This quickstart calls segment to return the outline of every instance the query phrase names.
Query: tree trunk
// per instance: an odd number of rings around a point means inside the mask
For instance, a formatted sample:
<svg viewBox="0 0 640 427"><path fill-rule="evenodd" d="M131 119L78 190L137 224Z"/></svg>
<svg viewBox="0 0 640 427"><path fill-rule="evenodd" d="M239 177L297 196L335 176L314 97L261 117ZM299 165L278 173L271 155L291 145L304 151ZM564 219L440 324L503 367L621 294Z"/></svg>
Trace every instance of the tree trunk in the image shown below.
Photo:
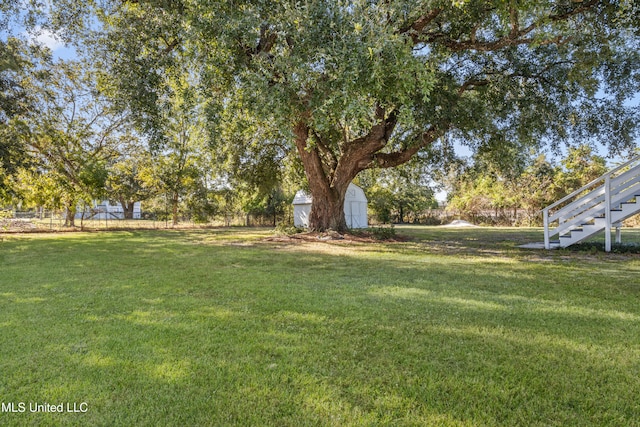
<svg viewBox="0 0 640 427"><path fill-rule="evenodd" d="M81 218L80 229L82 231L84 231L84 219L87 207L85 202L83 202Z"/></svg>
<svg viewBox="0 0 640 427"><path fill-rule="evenodd" d="M341 180L334 179L332 183L324 169L321 157L316 148L307 147L307 142L309 135L309 126L303 122L299 122L294 128L296 146L304 167L313 201L309 217L309 230L314 231L323 231L327 230L346 231L347 227L344 214L344 201L347 188L353 177L343 176Z"/></svg>
<svg viewBox="0 0 640 427"><path fill-rule="evenodd" d="M340 144L340 153L334 152L329 144L318 133L313 132L314 139L313 144L307 144L312 131L308 123L311 114L302 115L301 119L294 127L295 142L298 153L302 161L313 200L309 220L309 229L316 231L323 231L329 229L340 231L347 230L344 212L344 200L349 185L359 172L375 165L382 167L392 167L406 162L420 149L420 144L397 153L378 153L387 143L395 127L398 115L394 112L387 115L384 108L376 106L376 117L378 121L371 129L367 135L352 140L344 139ZM430 142L438 136L434 135L422 137L423 143Z"/></svg>
<svg viewBox="0 0 640 427"><path fill-rule="evenodd" d="M178 210L179 194L176 192L174 192L172 198L172 223L174 227L178 224Z"/></svg>
<svg viewBox="0 0 640 427"><path fill-rule="evenodd" d="M67 227L75 227L75 216L77 209L75 203L69 203L67 206L66 213L65 222L64 226Z"/></svg>
<svg viewBox="0 0 640 427"><path fill-rule="evenodd" d="M309 229L313 231L318 231L333 230L342 232L348 229L345 218L344 211L344 201L346 192L346 188L341 190L329 187L327 191L321 186L317 186L316 191L313 191L314 186L310 184L313 201L309 218Z"/></svg>
<svg viewBox="0 0 640 427"><path fill-rule="evenodd" d="M120 203L123 210L124 218L125 219L133 219L134 208L135 202L131 201L127 201L121 198Z"/></svg>

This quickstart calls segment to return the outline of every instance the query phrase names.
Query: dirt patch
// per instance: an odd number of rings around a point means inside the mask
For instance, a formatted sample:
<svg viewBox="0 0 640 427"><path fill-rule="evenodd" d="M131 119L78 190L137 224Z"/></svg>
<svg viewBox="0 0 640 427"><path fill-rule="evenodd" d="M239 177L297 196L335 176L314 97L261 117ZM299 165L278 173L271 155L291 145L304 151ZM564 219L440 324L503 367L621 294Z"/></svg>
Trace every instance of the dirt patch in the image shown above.
<svg viewBox="0 0 640 427"><path fill-rule="evenodd" d="M467 221L461 220L455 220L450 223L445 225L442 225L442 227L456 228L461 227L471 227L475 228L480 227Z"/></svg>

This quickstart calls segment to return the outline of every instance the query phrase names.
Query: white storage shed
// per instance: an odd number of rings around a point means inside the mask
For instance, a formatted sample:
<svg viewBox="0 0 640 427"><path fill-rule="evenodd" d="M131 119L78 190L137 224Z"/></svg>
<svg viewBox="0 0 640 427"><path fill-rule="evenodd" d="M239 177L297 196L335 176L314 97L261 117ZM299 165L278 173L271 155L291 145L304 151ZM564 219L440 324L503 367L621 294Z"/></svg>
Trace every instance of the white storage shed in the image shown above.
<svg viewBox="0 0 640 427"><path fill-rule="evenodd" d="M350 228L368 228L367 203L367 199L363 190L355 184L349 184L345 197L344 208L346 224ZM294 225L297 227L309 227L309 216L313 200L311 196L307 194L304 190L299 190L294 197L293 204Z"/></svg>

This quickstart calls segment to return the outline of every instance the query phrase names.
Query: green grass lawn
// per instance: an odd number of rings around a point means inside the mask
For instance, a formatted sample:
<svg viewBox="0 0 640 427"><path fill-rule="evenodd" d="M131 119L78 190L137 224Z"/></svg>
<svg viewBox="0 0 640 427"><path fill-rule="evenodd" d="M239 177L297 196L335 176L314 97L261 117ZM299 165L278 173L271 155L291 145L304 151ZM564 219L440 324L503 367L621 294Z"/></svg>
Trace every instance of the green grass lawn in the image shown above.
<svg viewBox="0 0 640 427"><path fill-rule="evenodd" d="M640 426L640 255L518 249L517 244L542 240L541 229L456 229L398 226L397 233L413 239L394 243L269 241L270 230L236 229L8 235L0 240L0 398L6 412L0 413L0 425L194 426L198 425L281 426L499 426ZM87 412L69 413L29 412L34 404L75 404ZM25 403L25 412L7 412L9 403ZM640 232L624 230L624 239L640 242Z"/></svg>

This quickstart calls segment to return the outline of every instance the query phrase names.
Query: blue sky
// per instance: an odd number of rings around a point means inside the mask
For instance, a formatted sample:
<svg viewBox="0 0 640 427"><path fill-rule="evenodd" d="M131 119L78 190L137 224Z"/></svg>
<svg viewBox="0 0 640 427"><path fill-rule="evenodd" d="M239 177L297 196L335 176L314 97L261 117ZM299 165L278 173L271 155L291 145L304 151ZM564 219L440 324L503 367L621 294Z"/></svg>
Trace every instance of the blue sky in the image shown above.
<svg viewBox="0 0 640 427"><path fill-rule="evenodd" d="M67 60L76 58L76 50L72 47L68 46L52 33L46 30L38 29L38 35L29 37L33 40L48 47L52 52L54 58L57 59Z"/></svg>

